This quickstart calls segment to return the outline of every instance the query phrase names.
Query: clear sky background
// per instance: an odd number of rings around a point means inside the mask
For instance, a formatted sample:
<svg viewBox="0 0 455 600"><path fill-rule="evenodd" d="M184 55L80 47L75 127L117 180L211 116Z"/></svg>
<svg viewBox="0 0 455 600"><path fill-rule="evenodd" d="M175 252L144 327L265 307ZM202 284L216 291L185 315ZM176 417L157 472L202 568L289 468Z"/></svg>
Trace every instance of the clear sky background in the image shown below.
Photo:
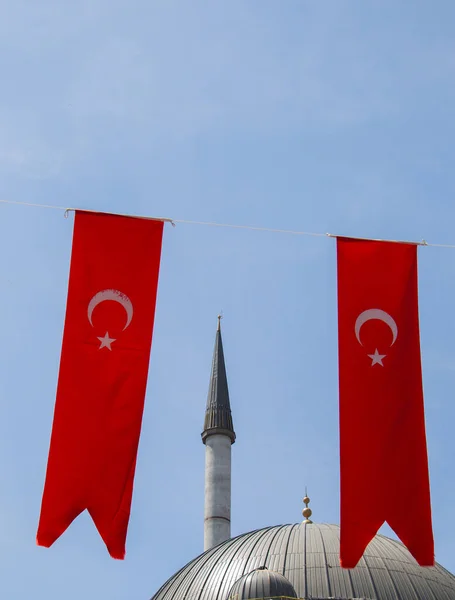
<svg viewBox="0 0 455 600"><path fill-rule="evenodd" d="M204 0L40 0L0 1L0 199L223 223L455 244L455 3L390 0ZM299 521L306 484L317 522L339 522L338 414L335 240L192 225L166 226L148 389L125 562L112 561L86 512L51 549L36 548L35 541L52 420L64 317L73 221L58 211L0 204L0 597L9 599L66 600L147 600L172 573L203 550L204 447L200 441L218 311L224 310L223 336L237 442L233 447L232 535L265 526ZM421 332L436 559L455 573L454 513L455 477L455 249L423 248L419 250ZM359 491L368 503L369 492L359 480Z"/></svg>

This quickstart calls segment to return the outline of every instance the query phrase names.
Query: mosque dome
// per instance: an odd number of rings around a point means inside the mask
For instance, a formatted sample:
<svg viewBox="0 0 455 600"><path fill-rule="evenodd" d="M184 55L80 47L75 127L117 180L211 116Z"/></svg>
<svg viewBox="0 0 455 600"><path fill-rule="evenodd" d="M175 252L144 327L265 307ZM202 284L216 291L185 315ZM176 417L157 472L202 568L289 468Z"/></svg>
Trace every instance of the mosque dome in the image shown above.
<svg viewBox="0 0 455 600"><path fill-rule="evenodd" d="M298 598L304 600L455 600L455 576L438 564L432 567L420 567L403 544L382 535L375 535L355 569L342 569L339 564L340 528L336 525L312 523L312 511L308 505L310 500L305 491L302 523L268 527L230 538L231 470L231 447L235 440L224 359L219 316L202 440L206 449L204 528L204 553L195 558L169 579L152 598L152 600L248 600Z"/></svg>
<svg viewBox="0 0 455 600"><path fill-rule="evenodd" d="M342 569L339 564L339 527L335 525L310 523L269 527L244 534L228 540L208 550L190 562L166 582L151 600L227 600L234 594L238 594L238 600L251 600L253 592L258 594L257 598L271 597L264 587L260 588L258 584L268 571L272 577L284 576L279 580L275 579L279 596L293 596L283 591L294 590L298 598L317 600L455 600L455 577L437 563L434 567L419 567L402 543L378 534L368 546L358 565L353 570ZM258 571L261 566L268 569L260 576ZM251 586L256 581L256 590Z"/></svg>
<svg viewBox="0 0 455 600"><path fill-rule="evenodd" d="M262 566L241 577L235 582L230 591L228 597L229 600L251 600L259 598L274 598L278 597L297 598L297 594L288 579L279 573L267 569L267 567Z"/></svg>

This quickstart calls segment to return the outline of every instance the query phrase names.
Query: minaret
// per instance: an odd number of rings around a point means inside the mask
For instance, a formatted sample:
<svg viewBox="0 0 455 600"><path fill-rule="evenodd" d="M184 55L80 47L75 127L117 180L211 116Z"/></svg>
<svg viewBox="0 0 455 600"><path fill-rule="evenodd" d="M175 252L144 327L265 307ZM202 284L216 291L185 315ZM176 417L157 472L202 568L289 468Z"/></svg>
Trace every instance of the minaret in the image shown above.
<svg viewBox="0 0 455 600"><path fill-rule="evenodd" d="M235 441L235 435L231 413L220 325L221 316L218 316L218 322L204 425L202 440L206 447L205 472L204 548L204 551L230 538L231 498L231 446Z"/></svg>

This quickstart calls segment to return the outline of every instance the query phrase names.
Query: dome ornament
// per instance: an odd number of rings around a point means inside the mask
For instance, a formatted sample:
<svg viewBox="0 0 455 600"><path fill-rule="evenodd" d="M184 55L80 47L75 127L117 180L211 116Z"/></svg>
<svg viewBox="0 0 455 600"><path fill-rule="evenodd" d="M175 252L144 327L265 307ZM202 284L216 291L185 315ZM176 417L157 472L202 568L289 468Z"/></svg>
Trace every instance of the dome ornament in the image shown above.
<svg viewBox="0 0 455 600"><path fill-rule="evenodd" d="M304 518L303 524L310 524L313 522L309 519L312 515L312 511L309 507L310 499L307 494L306 489L305 492L305 496L303 499L303 503L305 504L305 508L302 510L302 514Z"/></svg>

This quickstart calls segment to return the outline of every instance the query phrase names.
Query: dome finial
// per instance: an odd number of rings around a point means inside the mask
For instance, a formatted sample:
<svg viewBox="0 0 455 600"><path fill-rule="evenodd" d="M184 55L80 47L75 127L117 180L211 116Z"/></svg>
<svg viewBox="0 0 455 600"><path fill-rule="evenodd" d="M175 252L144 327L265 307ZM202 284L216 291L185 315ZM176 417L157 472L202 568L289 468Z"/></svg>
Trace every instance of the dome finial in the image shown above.
<svg viewBox="0 0 455 600"><path fill-rule="evenodd" d="M312 511L309 507L310 499L307 494L307 490L305 487L305 496L303 499L303 503L305 504L305 508L302 510L302 514L305 520L302 522L305 524L310 524L313 522L310 520L311 514L312 516Z"/></svg>

